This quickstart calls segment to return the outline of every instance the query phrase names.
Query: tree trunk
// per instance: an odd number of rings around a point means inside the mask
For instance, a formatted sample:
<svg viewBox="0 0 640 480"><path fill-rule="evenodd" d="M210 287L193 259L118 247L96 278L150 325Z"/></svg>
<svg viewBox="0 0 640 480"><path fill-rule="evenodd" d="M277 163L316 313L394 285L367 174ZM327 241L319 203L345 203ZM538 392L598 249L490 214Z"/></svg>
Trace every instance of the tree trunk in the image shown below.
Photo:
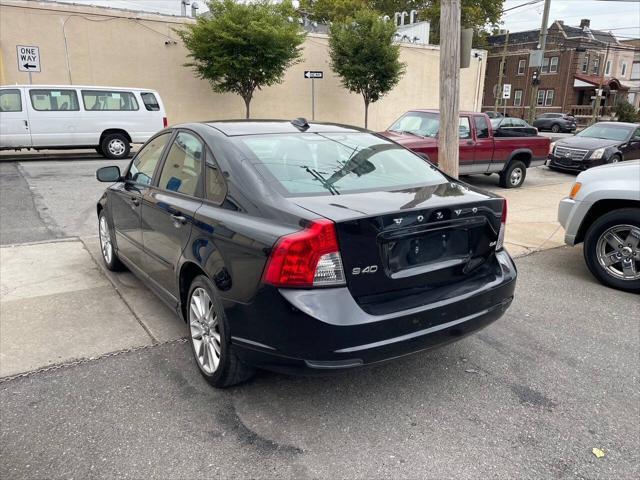
<svg viewBox="0 0 640 480"><path fill-rule="evenodd" d="M246 109L246 114L245 118L248 119L250 118L250 108L251 96L246 96L248 97L243 97L245 103Z"/></svg>
<svg viewBox="0 0 640 480"><path fill-rule="evenodd" d="M369 101L365 96L364 102L365 106L364 119L364 128L367 129L368 127L368 113Z"/></svg>

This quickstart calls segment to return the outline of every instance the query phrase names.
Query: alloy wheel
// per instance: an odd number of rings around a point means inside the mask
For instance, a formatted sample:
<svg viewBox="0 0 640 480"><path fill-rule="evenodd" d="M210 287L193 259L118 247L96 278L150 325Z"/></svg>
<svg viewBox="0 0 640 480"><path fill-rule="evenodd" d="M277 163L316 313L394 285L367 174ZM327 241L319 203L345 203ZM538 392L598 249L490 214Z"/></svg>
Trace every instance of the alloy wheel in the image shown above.
<svg viewBox="0 0 640 480"><path fill-rule="evenodd" d="M107 264L110 264L113 257L113 252L109 229L107 223L106 216L102 215L99 222L99 232L101 247L102 254L104 259Z"/></svg>
<svg viewBox="0 0 640 480"><path fill-rule="evenodd" d="M522 180L523 174L523 170L519 167L515 167L512 171L510 175L510 181L511 185L516 186L520 184Z"/></svg>
<svg viewBox="0 0 640 480"><path fill-rule="evenodd" d="M189 305L189 319L191 336L197 360L202 370L208 374L213 374L216 370L220 362L221 354L221 338L218 318L210 296L204 288L198 287L192 293Z"/></svg>
<svg viewBox="0 0 640 480"><path fill-rule="evenodd" d="M611 276L619 279L631 281L640 279L640 228L630 225L615 225L604 232L599 238L596 247L596 252L598 261L602 268Z"/></svg>

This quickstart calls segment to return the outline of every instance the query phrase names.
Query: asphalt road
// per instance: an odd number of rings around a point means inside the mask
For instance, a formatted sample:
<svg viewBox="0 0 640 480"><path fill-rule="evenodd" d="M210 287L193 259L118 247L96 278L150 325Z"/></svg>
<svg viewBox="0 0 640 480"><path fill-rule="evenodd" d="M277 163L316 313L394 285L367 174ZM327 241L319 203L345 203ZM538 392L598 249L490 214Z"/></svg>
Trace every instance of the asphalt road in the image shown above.
<svg viewBox="0 0 640 480"><path fill-rule="evenodd" d="M516 300L505 316L484 331L447 347L375 367L326 378L291 377L263 372L251 382L226 391L214 390L199 376L186 343L172 343L0 383L1 426L1 478L186 478L205 477L314 478L602 478L631 479L640 476L640 396L638 386L640 304L635 296L601 287L585 270L579 249L559 248L517 260L520 275ZM600 460L591 453L594 446L606 452Z"/></svg>
<svg viewBox="0 0 640 480"><path fill-rule="evenodd" d="M602 478L631 479L640 477L640 394L638 373L640 364L640 303L637 296L608 289L596 283L585 268L580 249L564 247L538 253L516 260L520 275L515 302L503 318L480 333L449 346L382 365L324 378L292 377L263 372L247 384L223 391L212 389L198 374L187 344L178 341L0 382L0 478L189 478L200 477L313 478ZM57 237L95 235L95 203L105 185L87 181L99 167L114 162L98 158L0 163L0 239L2 244L49 240ZM531 170L527 181L539 186L567 180L543 168ZM497 190L496 177L469 177L474 184ZM600 460L591 453L594 446L606 452Z"/></svg>

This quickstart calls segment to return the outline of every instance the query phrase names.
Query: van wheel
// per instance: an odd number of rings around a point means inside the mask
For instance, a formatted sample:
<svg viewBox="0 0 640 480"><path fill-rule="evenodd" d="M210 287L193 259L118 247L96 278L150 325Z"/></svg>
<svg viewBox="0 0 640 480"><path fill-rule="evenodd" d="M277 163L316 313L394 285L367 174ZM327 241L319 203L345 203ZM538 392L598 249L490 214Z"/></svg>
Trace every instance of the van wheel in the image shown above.
<svg viewBox="0 0 640 480"><path fill-rule="evenodd" d="M253 375L254 370L243 363L236 355L230 340L230 334L228 324L222 304L216 296L211 282L206 276L200 275L192 282L189 292L186 309L186 317L189 328L189 338L194 358L200 372L207 382L215 387L222 388L232 386L248 379Z"/></svg>
<svg viewBox="0 0 640 480"><path fill-rule="evenodd" d="M128 139L122 134L116 133L106 135L103 139L100 147L104 156L111 159L124 159L129 155L130 149L130 145Z"/></svg>
<svg viewBox="0 0 640 480"><path fill-rule="evenodd" d="M500 173L499 185L504 188L518 188L523 184L526 177L526 165L521 161L512 161L505 170Z"/></svg>

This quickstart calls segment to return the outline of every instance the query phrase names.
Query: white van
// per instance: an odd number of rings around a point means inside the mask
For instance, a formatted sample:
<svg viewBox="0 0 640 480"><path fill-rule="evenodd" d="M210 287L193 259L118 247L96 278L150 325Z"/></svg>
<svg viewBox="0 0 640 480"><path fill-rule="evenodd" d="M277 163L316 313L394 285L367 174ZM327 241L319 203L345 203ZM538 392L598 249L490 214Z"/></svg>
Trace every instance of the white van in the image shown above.
<svg viewBox="0 0 640 480"><path fill-rule="evenodd" d="M157 91L146 89L113 87L45 85L0 86L0 150L31 148L37 150L46 149L93 148L107 158L119 159L127 157L132 143L143 143L158 131L167 126L167 119L162 101Z"/></svg>

